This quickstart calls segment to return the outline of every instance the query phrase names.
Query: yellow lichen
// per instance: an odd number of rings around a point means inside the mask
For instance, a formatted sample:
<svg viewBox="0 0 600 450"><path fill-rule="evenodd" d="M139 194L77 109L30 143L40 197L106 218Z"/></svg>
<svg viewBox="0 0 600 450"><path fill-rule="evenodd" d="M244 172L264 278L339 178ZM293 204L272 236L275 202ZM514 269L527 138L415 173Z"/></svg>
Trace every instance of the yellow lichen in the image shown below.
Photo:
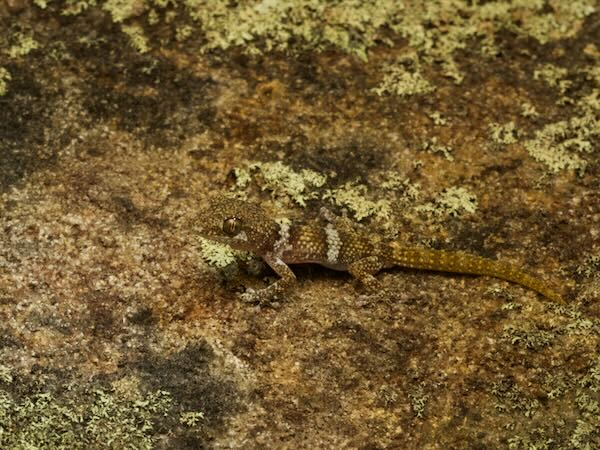
<svg viewBox="0 0 600 450"><path fill-rule="evenodd" d="M516 128L515 123L512 121L504 124L492 123L490 126L491 135L493 141L498 144L502 144L506 145L511 144L517 142L516 133Z"/></svg>
<svg viewBox="0 0 600 450"><path fill-rule="evenodd" d="M571 81L566 79L568 72L567 68L560 67L550 64L543 64L540 68L535 70L533 76L535 80L544 80L550 87L557 88L561 94L564 94L571 85Z"/></svg>
<svg viewBox="0 0 600 450"><path fill-rule="evenodd" d="M64 2L64 6L61 12L62 15L77 15L91 7L96 5L96 0L67 0Z"/></svg>
<svg viewBox="0 0 600 450"><path fill-rule="evenodd" d="M134 48L135 48L141 53L145 53L149 51L149 47L147 39L141 27L136 25L123 25L122 28L123 32L128 35Z"/></svg>
<svg viewBox="0 0 600 450"><path fill-rule="evenodd" d="M533 117L531 118L540 116L539 115L538 111L536 110L535 106L528 102L523 102L521 105L521 115L526 118Z"/></svg>
<svg viewBox="0 0 600 450"><path fill-rule="evenodd" d="M182 42L192 35L194 29L190 26L180 26L182 27L177 27L176 32L176 39L178 42Z"/></svg>
<svg viewBox="0 0 600 450"><path fill-rule="evenodd" d="M111 14L113 21L117 23L120 23L133 16L138 15L145 9L145 5L143 1L139 0L106 0L102 7Z"/></svg>
<svg viewBox="0 0 600 450"><path fill-rule="evenodd" d="M12 45L8 50L8 54L11 58L15 58L27 55L33 50L39 48L39 43L30 35L25 34L21 33L17 33L14 37L16 44Z"/></svg>
<svg viewBox="0 0 600 450"><path fill-rule="evenodd" d="M4 68L0 66L0 96L2 96L6 94L8 85L8 82L12 79L10 74L7 69Z"/></svg>
<svg viewBox="0 0 600 450"><path fill-rule="evenodd" d="M454 150L449 146L440 144L436 136L434 136L429 140L423 143L423 150L427 151L433 154L439 154L443 155L445 159L449 161L453 161L454 159L453 155L450 153Z"/></svg>
<svg viewBox="0 0 600 450"><path fill-rule="evenodd" d="M34 0L33 3L37 6L42 9L46 9L49 0Z"/></svg>
<svg viewBox="0 0 600 450"><path fill-rule="evenodd" d="M434 112L428 114L428 116L432 121L435 125L442 126L447 124L448 123L448 119L442 116L438 111L434 111Z"/></svg>

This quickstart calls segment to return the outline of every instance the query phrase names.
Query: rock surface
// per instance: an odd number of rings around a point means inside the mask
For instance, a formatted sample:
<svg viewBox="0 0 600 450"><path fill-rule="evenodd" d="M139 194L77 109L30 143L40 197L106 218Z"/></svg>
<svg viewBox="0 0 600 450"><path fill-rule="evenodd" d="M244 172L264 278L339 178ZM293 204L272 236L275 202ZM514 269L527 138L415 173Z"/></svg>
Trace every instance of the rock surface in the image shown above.
<svg viewBox="0 0 600 450"><path fill-rule="evenodd" d="M596 2L452 2L288 1L80 2L7 0L0 8L0 446L4 448L415 448L600 448L600 5ZM559 307L517 286L484 278L391 269L377 277L396 294L385 301L370 301L346 274L311 266L294 268L301 283L273 309L242 303L236 295L246 287L265 286L273 274L246 270L254 263L202 242L195 232L199 211L211 195L233 195L263 202L276 215L313 218L323 205L386 238L501 258L526 267L563 288L569 304Z"/></svg>

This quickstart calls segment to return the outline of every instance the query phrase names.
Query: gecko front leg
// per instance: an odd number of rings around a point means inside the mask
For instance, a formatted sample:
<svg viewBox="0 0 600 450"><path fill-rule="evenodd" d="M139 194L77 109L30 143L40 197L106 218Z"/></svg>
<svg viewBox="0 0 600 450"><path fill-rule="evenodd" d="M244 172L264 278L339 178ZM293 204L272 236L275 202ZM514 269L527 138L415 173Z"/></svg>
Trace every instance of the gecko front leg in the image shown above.
<svg viewBox="0 0 600 450"><path fill-rule="evenodd" d="M362 285L366 288L369 293L376 293L381 291L381 285L374 275L383 268L383 264L381 260L378 256L369 256L360 259L350 264L348 268L349 273L355 278L359 280Z"/></svg>
<svg viewBox="0 0 600 450"><path fill-rule="evenodd" d="M241 295L241 299L246 302L266 304L277 298L294 284L297 282L296 278L293 272L287 264L279 257L270 253L262 255L263 260L282 278L265 288L259 290L249 289Z"/></svg>

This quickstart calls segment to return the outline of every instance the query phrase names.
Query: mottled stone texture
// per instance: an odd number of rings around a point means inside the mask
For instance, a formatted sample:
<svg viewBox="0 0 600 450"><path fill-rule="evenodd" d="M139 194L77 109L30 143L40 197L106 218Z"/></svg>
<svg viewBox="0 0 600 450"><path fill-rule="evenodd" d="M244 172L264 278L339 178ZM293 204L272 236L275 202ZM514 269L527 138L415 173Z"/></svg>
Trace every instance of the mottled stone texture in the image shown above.
<svg viewBox="0 0 600 450"><path fill-rule="evenodd" d="M269 2L204 2L81 2L0 0L0 447L7 448L327 448L379 449L600 448L600 14L594 1L558 2L490 2L380 2L340 2L335 12L316 0ZM564 287L568 306L556 306L519 287L484 277L457 276L391 269L377 277L394 296L374 303L344 274L313 266L294 268L300 284L276 308L263 308L238 301L244 287L265 287L273 273L246 270L253 262L243 258L226 268L211 267L195 230L210 196L227 193L262 202L274 215L317 216L321 205L356 219L373 232L409 243L498 257L528 268Z"/></svg>

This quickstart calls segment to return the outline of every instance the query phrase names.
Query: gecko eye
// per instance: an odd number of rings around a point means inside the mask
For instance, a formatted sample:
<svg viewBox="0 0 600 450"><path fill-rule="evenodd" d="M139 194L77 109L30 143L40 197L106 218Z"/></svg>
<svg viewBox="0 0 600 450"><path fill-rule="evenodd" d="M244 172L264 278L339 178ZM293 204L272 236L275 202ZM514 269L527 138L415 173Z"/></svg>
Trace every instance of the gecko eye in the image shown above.
<svg viewBox="0 0 600 450"><path fill-rule="evenodd" d="M241 231L242 225L242 221L237 218L233 217L224 220L222 227L224 233L229 236L233 236L237 235Z"/></svg>

